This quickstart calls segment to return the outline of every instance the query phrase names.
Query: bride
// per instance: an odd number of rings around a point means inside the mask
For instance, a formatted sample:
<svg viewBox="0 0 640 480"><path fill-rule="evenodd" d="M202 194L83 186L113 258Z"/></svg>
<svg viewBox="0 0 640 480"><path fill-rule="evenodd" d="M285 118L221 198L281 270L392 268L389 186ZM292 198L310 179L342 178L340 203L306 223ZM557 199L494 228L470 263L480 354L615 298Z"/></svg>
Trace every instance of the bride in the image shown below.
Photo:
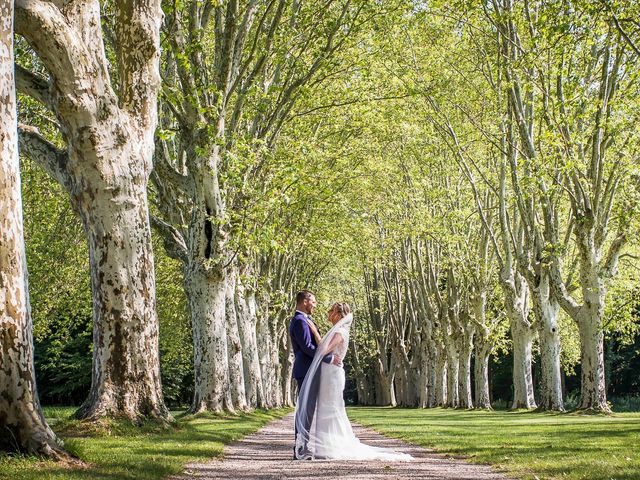
<svg viewBox="0 0 640 480"><path fill-rule="evenodd" d="M348 303L337 302L329 309L329 321L334 325L322 339L314 323L308 320L309 327L316 340L318 347L311 366L300 389L296 410L295 420L298 433L296 439L295 458L304 459L322 458L329 459L374 460L412 460L410 455L383 448L370 446L360 442L353 432L345 408L343 393L345 382L345 373L343 368L332 363L322 362L322 358L331 353L344 360L348 347L349 333L353 318ZM314 391L318 391L315 399ZM315 416L313 406L315 402Z"/></svg>

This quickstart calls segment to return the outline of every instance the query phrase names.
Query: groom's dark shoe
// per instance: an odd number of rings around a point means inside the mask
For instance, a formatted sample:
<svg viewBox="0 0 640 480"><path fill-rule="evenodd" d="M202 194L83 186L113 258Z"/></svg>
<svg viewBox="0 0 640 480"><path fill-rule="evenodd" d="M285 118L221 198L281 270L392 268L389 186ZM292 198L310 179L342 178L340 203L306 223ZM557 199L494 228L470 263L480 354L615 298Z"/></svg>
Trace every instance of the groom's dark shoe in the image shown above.
<svg viewBox="0 0 640 480"><path fill-rule="evenodd" d="M305 449L301 452L299 458L296 454L294 450L293 460L314 460L314 458L311 452L310 451Z"/></svg>

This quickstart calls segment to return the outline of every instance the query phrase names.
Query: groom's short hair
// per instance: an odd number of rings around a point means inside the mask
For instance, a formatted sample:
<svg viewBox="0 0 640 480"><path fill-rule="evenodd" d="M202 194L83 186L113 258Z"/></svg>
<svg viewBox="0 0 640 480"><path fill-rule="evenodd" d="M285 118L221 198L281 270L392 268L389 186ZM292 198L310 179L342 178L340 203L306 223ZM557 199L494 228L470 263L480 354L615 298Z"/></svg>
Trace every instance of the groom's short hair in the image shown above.
<svg viewBox="0 0 640 480"><path fill-rule="evenodd" d="M315 296L314 293L308 290L300 290L296 295L296 303L297 305L301 303L305 300L309 299L313 296Z"/></svg>

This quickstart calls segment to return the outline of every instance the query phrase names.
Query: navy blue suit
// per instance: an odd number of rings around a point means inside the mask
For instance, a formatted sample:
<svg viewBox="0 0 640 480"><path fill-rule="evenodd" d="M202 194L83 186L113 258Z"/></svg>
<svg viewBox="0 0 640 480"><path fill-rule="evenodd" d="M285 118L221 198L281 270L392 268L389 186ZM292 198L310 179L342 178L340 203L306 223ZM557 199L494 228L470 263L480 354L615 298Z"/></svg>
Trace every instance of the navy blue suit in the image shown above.
<svg viewBox="0 0 640 480"><path fill-rule="evenodd" d="M297 310L291 320L289 330L295 359L294 360L292 376L298 383L300 387L310 367L317 348L317 344L315 339L311 332L308 324L306 320L307 316ZM326 363L331 363L333 355L329 354L322 359Z"/></svg>

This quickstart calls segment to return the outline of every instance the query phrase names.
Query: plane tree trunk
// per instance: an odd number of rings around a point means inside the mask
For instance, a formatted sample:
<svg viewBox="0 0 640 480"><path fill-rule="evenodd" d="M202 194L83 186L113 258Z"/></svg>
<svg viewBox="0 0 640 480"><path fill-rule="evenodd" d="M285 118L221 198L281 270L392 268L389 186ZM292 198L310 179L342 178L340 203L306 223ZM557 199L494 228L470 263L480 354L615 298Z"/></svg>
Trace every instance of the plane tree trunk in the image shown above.
<svg viewBox="0 0 640 480"><path fill-rule="evenodd" d="M69 193L72 205L81 217L89 246L94 318L92 384L88 398L76 414L81 417L96 419L102 416L115 416L138 420L149 417L167 420L171 418L163 400L160 378L154 268L146 187L151 170L157 114L156 104L159 87L159 34L162 12L158 0L139 0L115 3L116 27L114 31L119 85L117 95L112 87L103 39L100 3L94 0L69 5L37 0L17 0L16 5L16 30L32 47L50 75L48 80L22 68L17 69L20 90L39 101L56 114L67 149L58 149L31 127L21 128L20 140L23 151L47 170Z"/></svg>

